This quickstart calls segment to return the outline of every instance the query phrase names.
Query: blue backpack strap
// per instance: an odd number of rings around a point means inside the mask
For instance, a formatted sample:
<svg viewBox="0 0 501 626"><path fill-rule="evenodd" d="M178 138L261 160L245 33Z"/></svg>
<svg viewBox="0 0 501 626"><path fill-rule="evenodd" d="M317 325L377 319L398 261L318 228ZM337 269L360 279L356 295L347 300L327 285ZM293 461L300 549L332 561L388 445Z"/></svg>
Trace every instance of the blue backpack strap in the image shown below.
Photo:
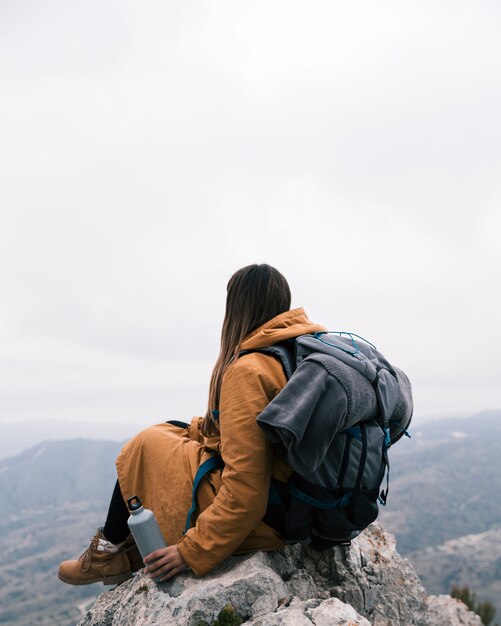
<svg viewBox="0 0 501 626"><path fill-rule="evenodd" d="M220 455L213 455L200 465L195 476L192 491L192 504L188 512L186 522L184 533L186 533L191 526L191 519L196 509L197 503L196 494L199 484L206 474L215 469L224 467L224 462Z"/></svg>
<svg viewBox="0 0 501 626"><path fill-rule="evenodd" d="M347 492L341 497L335 499L327 500L319 499L306 494L289 483L289 492L292 497L313 507L324 510L332 510L346 507L351 500L352 492Z"/></svg>

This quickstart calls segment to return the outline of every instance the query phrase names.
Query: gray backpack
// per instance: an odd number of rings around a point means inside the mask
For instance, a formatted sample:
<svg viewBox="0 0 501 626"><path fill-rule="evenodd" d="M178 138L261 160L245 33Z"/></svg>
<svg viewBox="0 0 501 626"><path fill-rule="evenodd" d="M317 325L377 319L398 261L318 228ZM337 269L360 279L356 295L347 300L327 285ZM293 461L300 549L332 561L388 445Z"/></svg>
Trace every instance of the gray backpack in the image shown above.
<svg viewBox="0 0 501 626"><path fill-rule="evenodd" d="M256 351L271 355L280 360L288 380L287 384L258 417L257 421L278 451L294 470L288 484L272 481L268 509L264 521L278 529L286 543L310 543L319 550L348 542L378 517L378 503L386 504L389 471L388 448L407 432L413 409L411 387L406 375L387 361L372 345L353 333L315 333ZM386 473L386 489L380 490Z"/></svg>

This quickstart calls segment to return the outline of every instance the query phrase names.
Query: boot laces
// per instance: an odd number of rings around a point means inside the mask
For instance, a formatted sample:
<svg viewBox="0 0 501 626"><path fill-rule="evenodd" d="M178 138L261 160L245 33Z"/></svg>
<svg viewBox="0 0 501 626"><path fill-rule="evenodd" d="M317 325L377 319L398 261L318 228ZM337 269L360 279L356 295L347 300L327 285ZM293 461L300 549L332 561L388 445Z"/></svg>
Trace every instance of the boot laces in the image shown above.
<svg viewBox="0 0 501 626"><path fill-rule="evenodd" d="M97 550L99 539L99 534L97 533L91 542L89 546L85 552L78 558L81 563L81 571L86 572L90 569L92 558L92 552Z"/></svg>

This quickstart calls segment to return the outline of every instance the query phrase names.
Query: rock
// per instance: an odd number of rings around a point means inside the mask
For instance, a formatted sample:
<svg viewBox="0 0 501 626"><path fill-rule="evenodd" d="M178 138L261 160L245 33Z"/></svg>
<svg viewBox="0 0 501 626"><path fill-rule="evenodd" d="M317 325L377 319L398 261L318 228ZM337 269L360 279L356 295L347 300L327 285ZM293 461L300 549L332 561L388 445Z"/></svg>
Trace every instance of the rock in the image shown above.
<svg viewBox="0 0 501 626"><path fill-rule="evenodd" d="M300 545L288 546L279 552L263 553L229 558L210 574L200 579L191 574L180 575L168 583L156 584L140 572L131 580L100 596L78 626L198 626L213 623L224 606L231 605L243 622L249 626L411 626L476 625L480 622L463 622L463 613L450 613L450 606L432 601L433 621L430 617L426 593L410 563L396 552L394 538L378 524L373 524L347 547L342 546L320 553Z"/></svg>
<svg viewBox="0 0 501 626"><path fill-rule="evenodd" d="M467 606L459 600L446 595L440 595L436 596L429 596L428 600L428 604L430 619L430 626L482 626L482 622L479 616L473 612L469 610Z"/></svg>
<svg viewBox="0 0 501 626"><path fill-rule="evenodd" d="M313 623L316 626L370 626L370 622L365 618L359 615L351 606L347 605L336 598L330 598L322 601L318 600L311 600L304 602L300 601L292 602L290 606L283 608L279 608L275 613L267 615L245 623L246 626L312 626Z"/></svg>
<svg viewBox="0 0 501 626"><path fill-rule="evenodd" d="M428 626L428 617L426 593L409 561L401 557L396 550L394 538L379 525L373 524L370 528L359 536L348 549L341 547L334 550L334 558L329 558L329 553L323 553L317 563L317 570L322 570L327 577L322 586L335 596L353 607L362 615L368 618L373 626L391 626L402 625Z"/></svg>
<svg viewBox="0 0 501 626"><path fill-rule="evenodd" d="M206 577L199 579L190 574L181 575L166 583L156 584L140 572L135 578L100 596L93 607L79 624L83 626L109 625L118 626L177 625L196 626L204 620L214 621L222 608L229 604L233 605L240 616L247 618L274 612L282 599L288 596L288 590L278 574L269 567L265 553L257 553L249 557L232 557Z"/></svg>

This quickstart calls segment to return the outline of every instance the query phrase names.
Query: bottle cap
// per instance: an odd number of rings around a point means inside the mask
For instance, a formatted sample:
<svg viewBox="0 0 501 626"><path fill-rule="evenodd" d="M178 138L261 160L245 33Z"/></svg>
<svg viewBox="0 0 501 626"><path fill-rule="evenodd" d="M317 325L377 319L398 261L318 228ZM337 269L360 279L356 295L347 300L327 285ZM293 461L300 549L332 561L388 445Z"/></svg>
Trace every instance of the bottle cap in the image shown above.
<svg viewBox="0 0 501 626"><path fill-rule="evenodd" d="M134 496L130 498L129 498L127 502L129 510L129 511L133 512L138 511L141 507L142 509L142 505L141 501L138 496Z"/></svg>

